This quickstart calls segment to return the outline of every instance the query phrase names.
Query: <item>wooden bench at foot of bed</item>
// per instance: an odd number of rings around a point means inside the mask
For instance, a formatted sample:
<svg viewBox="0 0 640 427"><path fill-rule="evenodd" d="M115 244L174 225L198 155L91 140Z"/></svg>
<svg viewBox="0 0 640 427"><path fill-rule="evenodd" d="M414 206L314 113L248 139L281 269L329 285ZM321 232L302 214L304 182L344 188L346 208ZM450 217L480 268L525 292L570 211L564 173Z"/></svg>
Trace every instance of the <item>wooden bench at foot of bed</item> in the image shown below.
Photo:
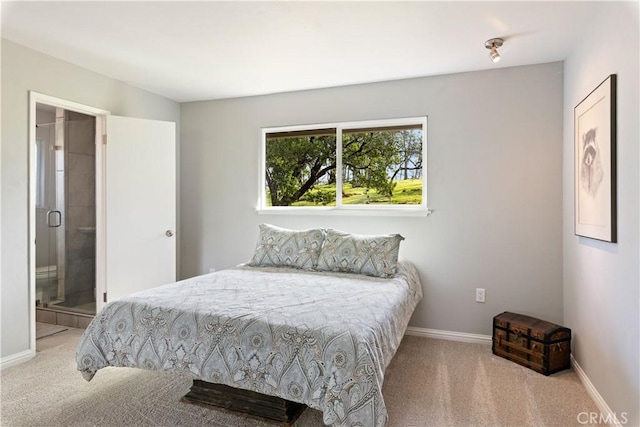
<svg viewBox="0 0 640 427"><path fill-rule="evenodd" d="M308 406L284 399L247 390L233 388L225 385L210 383L195 379L190 390L181 400L182 402L203 405L274 423L284 427L290 427Z"/></svg>

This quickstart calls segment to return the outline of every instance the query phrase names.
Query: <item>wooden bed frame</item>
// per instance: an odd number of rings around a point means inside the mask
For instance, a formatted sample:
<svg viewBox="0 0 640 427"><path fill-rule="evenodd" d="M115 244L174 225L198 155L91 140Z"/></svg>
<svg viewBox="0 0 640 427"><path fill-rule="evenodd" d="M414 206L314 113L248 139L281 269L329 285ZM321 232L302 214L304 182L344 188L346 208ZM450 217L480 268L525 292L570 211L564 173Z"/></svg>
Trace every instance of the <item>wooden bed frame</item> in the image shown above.
<svg viewBox="0 0 640 427"><path fill-rule="evenodd" d="M191 389L181 400L183 402L210 407L235 414L256 419L285 427L291 427L307 406L302 404L277 397L265 395L254 391L239 389L224 385L211 383L199 380L194 380Z"/></svg>

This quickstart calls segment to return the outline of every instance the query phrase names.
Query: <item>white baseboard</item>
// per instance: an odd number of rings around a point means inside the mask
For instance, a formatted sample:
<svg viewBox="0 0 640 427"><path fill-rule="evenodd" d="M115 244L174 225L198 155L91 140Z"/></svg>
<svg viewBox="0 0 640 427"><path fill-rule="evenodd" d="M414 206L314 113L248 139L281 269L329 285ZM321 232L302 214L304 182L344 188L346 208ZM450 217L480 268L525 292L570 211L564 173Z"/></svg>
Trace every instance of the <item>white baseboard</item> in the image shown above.
<svg viewBox="0 0 640 427"><path fill-rule="evenodd" d="M476 343L487 344L492 342L492 337L487 335L475 334L451 331L439 330L416 327L409 326L405 333L407 335L439 339L472 343Z"/></svg>
<svg viewBox="0 0 640 427"><path fill-rule="evenodd" d="M609 421L609 425L616 427L623 427L623 426L616 416L615 412L611 410L611 409L603 398L599 393L584 371L572 355L570 357L571 365L588 393L600 411L604 416L604 418Z"/></svg>
<svg viewBox="0 0 640 427"><path fill-rule="evenodd" d="M0 370L23 363L31 359L35 356L35 351L29 350L25 350L25 351L8 356L0 359Z"/></svg>

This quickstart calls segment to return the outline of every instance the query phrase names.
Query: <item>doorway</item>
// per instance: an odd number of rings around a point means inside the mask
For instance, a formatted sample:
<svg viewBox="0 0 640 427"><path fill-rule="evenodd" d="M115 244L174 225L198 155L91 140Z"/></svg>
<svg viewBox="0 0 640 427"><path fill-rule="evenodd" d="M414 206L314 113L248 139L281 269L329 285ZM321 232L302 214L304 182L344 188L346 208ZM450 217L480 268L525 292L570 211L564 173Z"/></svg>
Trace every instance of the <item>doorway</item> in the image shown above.
<svg viewBox="0 0 640 427"><path fill-rule="evenodd" d="M106 303L123 295L176 280L176 163L176 125L172 122L114 116L108 111L32 91L29 95L29 270L30 356L36 355L36 323L43 320L65 326L84 328ZM48 186L37 172L39 165L48 163L59 179ZM88 133L86 141L79 145L71 139L74 131ZM49 118L38 121L38 109L48 112ZM80 276L82 285L75 285L73 274ZM79 188L82 182L89 184L81 195ZM75 122L82 122L83 130L77 131ZM46 138L52 139L54 143L36 142ZM73 264L89 266L76 270ZM36 275L41 279L41 286L36 286ZM85 165L74 172L74 164ZM88 148L90 137L94 152ZM46 190L57 185L63 189ZM73 214L83 221L74 222ZM92 197L87 187L94 187ZM43 314L55 318L43 319Z"/></svg>
<svg viewBox="0 0 640 427"><path fill-rule="evenodd" d="M95 190L96 172L96 117L36 102L35 157L35 241L36 245L35 262L35 302L37 307L54 311L94 315L96 311L96 194ZM39 316L48 323L52 323L53 315L49 313Z"/></svg>

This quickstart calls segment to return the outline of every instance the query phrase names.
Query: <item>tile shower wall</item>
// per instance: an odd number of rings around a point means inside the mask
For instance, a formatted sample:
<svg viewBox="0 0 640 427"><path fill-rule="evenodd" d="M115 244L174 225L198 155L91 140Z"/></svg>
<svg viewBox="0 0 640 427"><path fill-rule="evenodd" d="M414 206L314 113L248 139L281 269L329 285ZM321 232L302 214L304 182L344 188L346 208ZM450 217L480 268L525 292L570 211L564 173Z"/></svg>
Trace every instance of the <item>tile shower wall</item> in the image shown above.
<svg viewBox="0 0 640 427"><path fill-rule="evenodd" d="M85 304L95 300L94 292L95 284L95 177L95 117L67 111L66 142L65 146L66 156L66 219L67 277L65 291L65 306L75 306Z"/></svg>

